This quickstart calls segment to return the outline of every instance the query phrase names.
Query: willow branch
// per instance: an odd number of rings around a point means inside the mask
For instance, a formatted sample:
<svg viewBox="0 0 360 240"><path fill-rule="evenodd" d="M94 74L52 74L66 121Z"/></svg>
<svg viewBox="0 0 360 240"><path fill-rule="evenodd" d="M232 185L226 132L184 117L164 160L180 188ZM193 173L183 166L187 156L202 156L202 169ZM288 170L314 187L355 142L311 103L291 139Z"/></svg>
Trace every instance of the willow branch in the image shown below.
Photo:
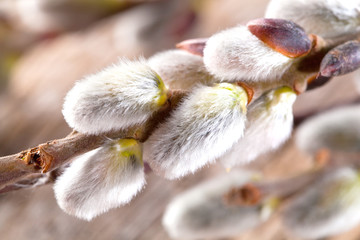
<svg viewBox="0 0 360 240"><path fill-rule="evenodd" d="M173 91L169 96L168 104L161 109L156 113L143 125L129 129L118 131L110 132L104 135L87 135L77 132L73 132L64 138L51 141L44 143L32 148L13 155L0 157L0 191L4 192L7 191L17 189L16 183L27 178L31 178L36 174L35 179L43 175L38 173L45 173L56 169L70 162L75 157L86 152L94 149L105 143L109 138L113 139L120 138L132 138L143 142L148 138L152 131L156 126L167 118L172 110L176 107L179 102L186 94L186 92L180 91ZM9 185L15 184L14 187ZM7 186L7 190L3 189Z"/></svg>
<svg viewBox="0 0 360 240"><path fill-rule="evenodd" d="M227 204L232 205L257 205L268 197L275 197L281 200L285 200L297 194L320 178L328 172L343 166L348 166L356 168L360 168L360 152L344 152L327 150L329 157L324 165L314 169L314 170L295 177L292 177L270 182L263 182L247 184L241 187L231 189L224 197Z"/></svg>
<svg viewBox="0 0 360 240"><path fill-rule="evenodd" d="M232 189L224 195L225 202L229 205L236 205L241 206L256 205L260 203L268 197L275 197L279 199L284 199L298 192L316 179L321 175L321 171L316 171L307 173L294 177L279 180L270 182L263 182L247 184L241 187Z"/></svg>
<svg viewBox="0 0 360 240"><path fill-rule="evenodd" d="M30 186L38 184L35 180L44 177L44 173L53 171L67 164L75 157L81 154L94 149L102 145L110 138L114 139L119 138L133 138L138 140L144 142L160 122L164 121L169 116L171 111L176 107L179 102L187 93L183 91L172 91L169 97L168 104L156 113L144 125L125 130L111 132L99 136L82 134L77 132L73 132L64 138L47 142L13 155L0 157L0 193L17 189L26 186ZM296 71L301 75L298 77L311 76L318 72L322 57L333 47L350 39L342 39L331 43L319 38L315 37L314 44L312 51L296 67ZM255 93L250 94L258 97L264 89L262 86L248 85L247 92L252 89ZM358 34L355 34L352 39L357 38ZM51 182L51 176L48 181L42 183ZM290 73L289 76L293 77L294 73ZM21 185L21 181L26 182Z"/></svg>
<svg viewBox="0 0 360 240"><path fill-rule="evenodd" d="M319 113L319 112L323 112L328 111L333 109L342 107L347 106L353 105L360 104L360 96L350 100L344 101L340 103L335 104L330 106L319 109L317 109L307 112L303 114L295 115L294 118L294 126L296 127L298 126L307 119Z"/></svg>

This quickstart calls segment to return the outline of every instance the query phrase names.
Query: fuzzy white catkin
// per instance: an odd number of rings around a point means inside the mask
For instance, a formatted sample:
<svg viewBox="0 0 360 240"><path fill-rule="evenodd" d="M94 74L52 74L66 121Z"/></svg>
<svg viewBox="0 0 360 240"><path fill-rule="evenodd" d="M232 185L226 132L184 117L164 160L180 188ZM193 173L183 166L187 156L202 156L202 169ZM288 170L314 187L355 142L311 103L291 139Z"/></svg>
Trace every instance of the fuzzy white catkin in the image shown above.
<svg viewBox="0 0 360 240"><path fill-rule="evenodd" d="M340 151L360 151L360 105L343 107L327 111L308 119L298 127L295 137L297 146L302 150L311 154L322 148L327 148Z"/></svg>
<svg viewBox="0 0 360 240"><path fill-rule="evenodd" d="M336 37L348 34L352 34L356 31L360 30L359 24L360 24L360 0L294 0L290 1L286 0L271 0L267 8L265 15L266 18L280 18L293 21L303 27L307 31L305 32L316 34L326 38Z"/></svg>
<svg viewBox="0 0 360 240"><path fill-rule="evenodd" d="M204 62L207 69L210 73L223 80L230 81L237 81L241 80L257 82L262 81L269 81L278 80L289 67L293 61L292 59L276 51L269 47L250 32L246 26L238 26L220 32L210 37L207 42L204 51Z"/></svg>
<svg viewBox="0 0 360 240"><path fill-rule="evenodd" d="M216 158L220 156L233 146L243 135L244 127L246 119L246 105L248 100L247 94L243 88L229 83L220 83L213 87L203 86L194 89L173 113L165 123L161 124L159 128L155 130L146 143L145 151L144 155L148 157L147 161L153 169L169 179L179 178L194 172L205 165L214 162Z"/></svg>
<svg viewBox="0 0 360 240"><path fill-rule="evenodd" d="M239 164L245 164L253 160L262 154L275 149L284 143L290 136L292 131L293 119L292 106L296 99L296 95L294 91L287 87L282 87L270 91L259 98L248 107L247 122L243 138L240 139L225 155L221 157L221 162L227 169Z"/></svg>
<svg viewBox="0 0 360 240"><path fill-rule="evenodd" d="M16 14L16 18L20 26L27 28L27 31L32 31L38 33L43 33L51 31L59 31L61 28L61 19L56 19L51 13L46 11L46 8L43 6L46 5L46 1L35 0L31 1L21 0L17 0L12 3L14 8L12 12L14 14ZM2 1L5 2L7 1ZM60 24L59 21L60 20Z"/></svg>
<svg viewBox="0 0 360 240"><path fill-rule="evenodd" d="M335 235L346 231L354 227L360 223L360 179L359 172L350 168L341 168L327 174L324 178L320 180L314 185L310 186L303 192L298 195L284 210L283 217L283 221L288 230L293 234L303 239L320 239L326 237Z"/></svg>
<svg viewBox="0 0 360 240"><path fill-rule="evenodd" d="M166 86L170 89L179 89L188 90L192 88L198 84L209 84L220 81L210 74L206 69L203 62L203 58L200 56L192 54L182 50L169 50L162 52L158 53L148 59L148 63L150 67L156 71L162 78Z"/></svg>
<svg viewBox="0 0 360 240"><path fill-rule="evenodd" d="M158 74L149 67L143 59L136 61L132 61L121 59L118 63L107 68L98 73L89 76L82 80L77 82L74 87L70 90L65 98L62 112L67 123L74 129L82 133L97 134L114 130L125 129L134 125L143 123L157 110L165 103L167 98L165 86Z"/></svg>
<svg viewBox="0 0 360 240"><path fill-rule="evenodd" d="M235 170L234 171L199 184L175 197L166 208L162 222L169 235L174 239L214 239L230 237L238 235L259 225L266 219L261 217L261 209L260 205L252 206L239 206L227 205L224 201L224 195L230 191L233 187L240 187L247 183L252 182L254 177L254 173L242 170L243 171Z"/></svg>
<svg viewBox="0 0 360 240"><path fill-rule="evenodd" d="M142 159L142 153L140 144L135 139L122 139L118 140L114 140L106 144L101 147L84 154L75 159L72 163L57 180L54 186L55 196L60 207L64 211L69 214L88 221L112 208L118 207L127 203L141 190L145 183L144 169Z"/></svg>

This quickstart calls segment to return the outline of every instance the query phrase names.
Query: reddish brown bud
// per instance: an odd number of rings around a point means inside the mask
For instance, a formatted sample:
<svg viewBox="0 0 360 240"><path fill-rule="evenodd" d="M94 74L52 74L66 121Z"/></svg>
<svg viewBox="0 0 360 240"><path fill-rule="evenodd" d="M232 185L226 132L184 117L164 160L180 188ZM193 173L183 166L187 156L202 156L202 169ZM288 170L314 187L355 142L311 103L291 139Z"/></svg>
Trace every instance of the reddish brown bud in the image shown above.
<svg viewBox="0 0 360 240"><path fill-rule="evenodd" d="M331 78L332 77L321 76L323 75L319 74L315 77L311 78L308 79L308 83L307 88L306 90L310 90L315 89L322 86L328 82Z"/></svg>
<svg viewBox="0 0 360 240"><path fill-rule="evenodd" d="M199 38L197 39L191 39L183 41L177 44L176 43L176 48L183 50L184 50L195 55L203 56L203 51L205 47L206 43L208 39L206 38Z"/></svg>
<svg viewBox="0 0 360 240"><path fill-rule="evenodd" d="M247 104L248 106L251 102L255 93L254 89L250 86L244 82L237 82L236 84L243 88L246 92L248 97L248 101Z"/></svg>
<svg viewBox="0 0 360 240"><path fill-rule="evenodd" d="M248 30L267 45L276 51L288 57L293 58L299 57L308 54L312 47L312 41L305 32L300 26L290 21L282 19L266 19L256 19L251 21L247 24Z"/></svg>
<svg viewBox="0 0 360 240"><path fill-rule="evenodd" d="M360 43L357 41L350 41L336 47L328 52L323 59L321 63L320 70L320 75L326 77L330 77L342 75L349 73L354 71L360 67Z"/></svg>
<svg viewBox="0 0 360 240"><path fill-rule="evenodd" d="M330 153L329 149L323 148L319 150L315 153L314 159L316 167L320 168L324 167L329 164L330 158Z"/></svg>
<svg viewBox="0 0 360 240"><path fill-rule="evenodd" d="M227 204L231 205L246 206L250 206L257 205L261 200L262 199L260 190L254 185L252 184L247 184L240 188L234 188L224 196L224 200Z"/></svg>

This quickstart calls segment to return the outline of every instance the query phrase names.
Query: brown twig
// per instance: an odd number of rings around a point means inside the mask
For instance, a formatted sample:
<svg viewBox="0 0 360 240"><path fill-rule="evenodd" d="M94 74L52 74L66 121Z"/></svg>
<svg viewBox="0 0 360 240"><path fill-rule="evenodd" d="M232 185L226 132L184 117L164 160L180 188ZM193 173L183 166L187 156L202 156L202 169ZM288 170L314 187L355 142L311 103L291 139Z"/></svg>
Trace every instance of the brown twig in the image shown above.
<svg viewBox="0 0 360 240"><path fill-rule="evenodd" d="M35 173L44 173L55 169L69 162L71 158L97 147L104 143L107 139L103 136L94 136L77 133L73 133L62 139L55 140L42 144L30 149L20 152L20 153L0 158L0 189L7 185L17 182ZM108 137L112 136L123 137L134 137L129 133L121 132L117 134L112 134Z"/></svg>
<svg viewBox="0 0 360 240"><path fill-rule="evenodd" d="M96 136L97 135L90 135L74 132L62 139L55 140L39 145L35 147L10 156L0 157L0 190L7 186L7 190L17 189L15 182L16 183L32 176L34 174L45 173L56 169L70 162L72 158L98 147L105 143L109 138L113 139L118 138L133 138L143 142L148 138L151 133L150 129L155 129L158 124L166 119L170 113L177 105L186 94L184 91L174 91L170 94L168 104L155 114L144 125L125 130L110 132L108 134Z"/></svg>
<svg viewBox="0 0 360 240"><path fill-rule="evenodd" d="M226 203L230 205L256 205L260 203L265 199L269 197L275 196L280 199L284 199L289 197L301 190L320 176L320 171L315 171L309 173L303 174L299 176L270 182L264 182L254 183L250 185L246 185L239 188L235 188L228 192L225 196Z"/></svg>
<svg viewBox="0 0 360 240"><path fill-rule="evenodd" d="M298 126L307 119L319 113L319 112L323 112L337 108L347 106L358 104L360 103L360 97L357 97L357 98L346 101L341 102L331 106L325 108L313 110L303 114L294 116L294 126L296 127Z"/></svg>
<svg viewBox="0 0 360 240"><path fill-rule="evenodd" d="M360 168L360 152L337 152L326 150L326 160L322 166L316 165L314 170L295 177L287 178L271 182L263 182L247 184L239 188L232 188L224 197L226 203L230 205L240 205L245 206L252 205L256 205L260 203L268 197L275 197L281 200L285 200L297 194L328 172L333 170L342 166L348 166L356 168Z"/></svg>

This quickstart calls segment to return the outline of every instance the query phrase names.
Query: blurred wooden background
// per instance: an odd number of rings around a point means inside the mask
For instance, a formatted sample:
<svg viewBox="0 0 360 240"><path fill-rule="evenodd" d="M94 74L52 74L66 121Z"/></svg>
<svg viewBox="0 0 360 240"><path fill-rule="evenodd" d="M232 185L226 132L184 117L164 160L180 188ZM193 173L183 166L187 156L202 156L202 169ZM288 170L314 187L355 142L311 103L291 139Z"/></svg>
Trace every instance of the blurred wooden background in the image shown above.
<svg viewBox="0 0 360 240"><path fill-rule="evenodd" d="M206 37L222 29L263 16L267 0L254 0L250 2L235 0L196 0L132 1L120 1L114 8L97 6L84 10L83 14L67 15L76 11L73 5L65 5L62 11L57 11L56 5L45 8L58 18L52 20L51 15L42 15L39 21L50 23L32 26L30 20L22 21L20 7L10 1L4 0L0 5L0 69L0 155L6 155L20 151L51 139L65 137L70 131L61 115L62 102L66 93L78 79L87 74L95 72L123 56L133 58L142 55L148 57L156 52L174 47L175 43L189 38ZM0 239L39 240L75 239L79 240L108 239L169 239L161 224L162 213L168 202L178 193L205 179L226 171L219 165L213 165L206 168L195 175L176 181L168 181L158 177L151 173L147 176L147 186L129 205L109 212L90 222L81 221L62 212L57 205L50 185L34 189L19 191L0 195ZM292 139L284 147L275 152L262 157L253 165L248 167L262 170L269 179L291 176L311 167L311 157L296 149ZM295 114L300 115L358 97L352 81L352 76L333 80L329 85L300 96L295 105ZM235 239L252 239L295 239L282 229L279 218L275 216L267 223ZM360 239L360 231L356 229L331 239ZM40 16L32 16L30 6L26 6L33 20ZM52 0L37 0L43 2Z"/></svg>

